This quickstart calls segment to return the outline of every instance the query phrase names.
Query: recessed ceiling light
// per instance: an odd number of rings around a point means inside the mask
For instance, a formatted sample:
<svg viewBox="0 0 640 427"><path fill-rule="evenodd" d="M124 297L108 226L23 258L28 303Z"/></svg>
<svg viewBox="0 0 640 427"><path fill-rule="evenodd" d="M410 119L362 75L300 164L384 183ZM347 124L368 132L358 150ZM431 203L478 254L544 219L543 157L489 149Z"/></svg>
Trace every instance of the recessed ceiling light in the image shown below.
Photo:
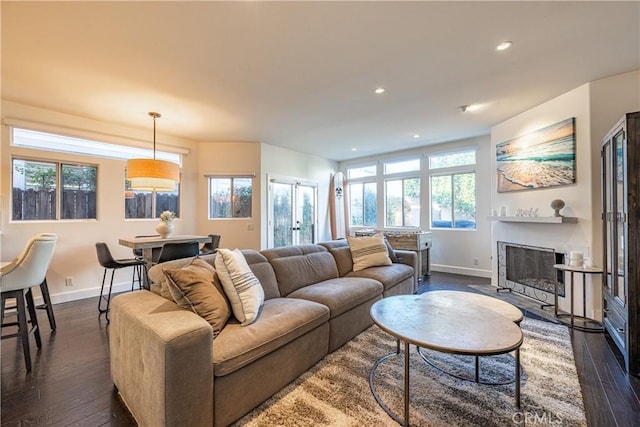
<svg viewBox="0 0 640 427"><path fill-rule="evenodd" d="M380 87L376 88L374 92L377 94L381 94L385 92L385 89L383 87Z"/></svg>
<svg viewBox="0 0 640 427"><path fill-rule="evenodd" d="M415 139L420 138L420 134L414 134L413 137Z"/></svg>
<svg viewBox="0 0 640 427"><path fill-rule="evenodd" d="M512 41L503 41L496 46L496 50L501 51L505 50L509 48L513 45Z"/></svg>
<svg viewBox="0 0 640 427"><path fill-rule="evenodd" d="M350 150L355 152L356 150L357 152L357 147L356 149L355 147Z"/></svg>

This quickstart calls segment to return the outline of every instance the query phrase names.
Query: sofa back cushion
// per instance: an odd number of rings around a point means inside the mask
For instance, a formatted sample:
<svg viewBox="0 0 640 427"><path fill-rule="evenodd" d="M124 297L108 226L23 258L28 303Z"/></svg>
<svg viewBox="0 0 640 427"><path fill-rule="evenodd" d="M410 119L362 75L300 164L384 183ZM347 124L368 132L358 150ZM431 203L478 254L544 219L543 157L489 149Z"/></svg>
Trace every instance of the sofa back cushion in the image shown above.
<svg viewBox="0 0 640 427"><path fill-rule="evenodd" d="M343 277L353 270L353 265L351 253L349 246L345 245L344 247L335 247L328 250L334 258L338 268L339 273L339 277Z"/></svg>
<svg viewBox="0 0 640 427"><path fill-rule="evenodd" d="M265 257L259 252L255 250L243 249L242 252L253 273L259 280L263 288L265 296L265 300L280 297L280 293L274 270L266 257Z"/></svg>
<svg viewBox="0 0 640 427"><path fill-rule="evenodd" d="M280 292L280 296L284 297L292 292L305 286L338 277L338 270L333 256L324 247L317 245L298 245L293 246L263 250L261 252L269 261L274 271Z"/></svg>
<svg viewBox="0 0 640 427"><path fill-rule="evenodd" d="M265 300L273 298L280 297L280 293L273 268L267 259L260 252L243 248L242 252L253 273L258 279L263 287ZM174 301L168 289L167 279L164 274L162 269L172 269L181 268L191 263L194 258L185 258L169 261L155 265L148 271L149 278L153 283L151 287L152 291L172 301ZM216 254L201 255L198 257L214 267L215 263Z"/></svg>

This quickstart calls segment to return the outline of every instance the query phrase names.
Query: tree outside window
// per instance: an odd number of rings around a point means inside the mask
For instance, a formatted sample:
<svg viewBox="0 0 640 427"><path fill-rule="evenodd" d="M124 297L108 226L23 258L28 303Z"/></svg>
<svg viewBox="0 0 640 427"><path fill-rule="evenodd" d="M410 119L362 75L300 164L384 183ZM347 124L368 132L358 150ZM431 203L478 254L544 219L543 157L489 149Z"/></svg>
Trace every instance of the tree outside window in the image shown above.
<svg viewBox="0 0 640 427"><path fill-rule="evenodd" d="M385 210L386 214L385 223L386 227L419 227L420 223L420 182L419 178L408 178L406 179L391 179L385 181L385 187L386 204Z"/></svg>
<svg viewBox="0 0 640 427"><path fill-rule="evenodd" d="M349 184L351 226L368 226L375 227L377 224L377 191L375 182L355 182Z"/></svg>
<svg viewBox="0 0 640 427"><path fill-rule="evenodd" d="M431 197L431 228L466 229L476 229L476 194L475 171L475 149L459 152L438 154L430 157L431 185L430 191Z"/></svg>

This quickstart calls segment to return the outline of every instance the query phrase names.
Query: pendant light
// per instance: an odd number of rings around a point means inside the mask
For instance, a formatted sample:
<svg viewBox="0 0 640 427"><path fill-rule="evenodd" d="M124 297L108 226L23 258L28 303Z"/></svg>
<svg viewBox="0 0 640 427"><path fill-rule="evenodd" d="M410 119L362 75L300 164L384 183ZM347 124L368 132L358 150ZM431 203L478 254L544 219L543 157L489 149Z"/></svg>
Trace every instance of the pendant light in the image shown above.
<svg viewBox="0 0 640 427"><path fill-rule="evenodd" d="M175 191L175 187L179 180L179 165L172 162L156 159L156 119L162 116L156 112L149 112L149 116L153 117L153 159L129 159L127 162L127 178L131 184L131 189L143 191L170 192Z"/></svg>

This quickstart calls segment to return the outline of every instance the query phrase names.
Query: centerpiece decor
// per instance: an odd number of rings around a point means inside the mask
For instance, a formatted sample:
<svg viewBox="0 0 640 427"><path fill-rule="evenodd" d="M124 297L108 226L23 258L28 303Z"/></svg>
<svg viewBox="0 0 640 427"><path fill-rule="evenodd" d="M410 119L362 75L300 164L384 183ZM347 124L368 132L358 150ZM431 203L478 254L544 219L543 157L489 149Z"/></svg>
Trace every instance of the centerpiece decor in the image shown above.
<svg viewBox="0 0 640 427"><path fill-rule="evenodd" d="M163 211L160 215L160 222L156 225L155 229L158 234L163 238L167 237L173 232L174 228L173 221L176 217L175 213L167 210L168 211Z"/></svg>

